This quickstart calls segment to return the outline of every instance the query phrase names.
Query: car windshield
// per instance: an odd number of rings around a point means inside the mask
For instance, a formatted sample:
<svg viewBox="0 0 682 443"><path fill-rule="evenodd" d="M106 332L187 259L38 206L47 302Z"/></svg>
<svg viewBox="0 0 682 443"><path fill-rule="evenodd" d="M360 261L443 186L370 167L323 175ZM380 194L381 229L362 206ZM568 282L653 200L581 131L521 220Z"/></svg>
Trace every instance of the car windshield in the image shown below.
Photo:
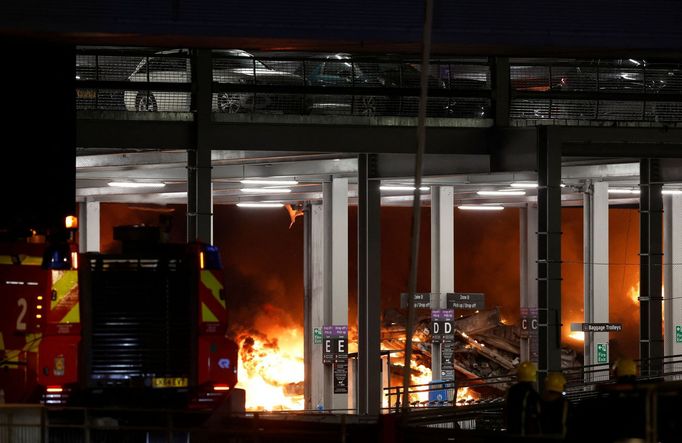
<svg viewBox="0 0 682 443"><path fill-rule="evenodd" d="M269 70L270 68L260 61L250 57L240 57L236 58L219 58L215 59L215 65L216 69L236 70L237 69L254 69L254 65L256 70Z"/></svg>
<svg viewBox="0 0 682 443"><path fill-rule="evenodd" d="M184 72L187 68L187 57L144 57L135 70L134 73L147 72L147 68L151 72L169 72L167 71Z"/></svg>

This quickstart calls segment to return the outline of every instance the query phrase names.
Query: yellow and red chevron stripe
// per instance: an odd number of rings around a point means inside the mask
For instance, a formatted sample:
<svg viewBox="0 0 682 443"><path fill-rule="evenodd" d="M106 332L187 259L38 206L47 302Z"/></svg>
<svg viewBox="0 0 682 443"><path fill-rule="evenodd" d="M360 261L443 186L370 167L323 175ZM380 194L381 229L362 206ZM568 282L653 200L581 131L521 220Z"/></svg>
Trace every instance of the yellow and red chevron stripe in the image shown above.
<svg viewBox="0 0 682 443"><path fill-rule="evenodd" d="M42 265L42 257L37 256L33 256L22 254L16 255L0 255L0 265L23 265L38 266Z"/></svg>
<svg viewBox="0 0 682 443"><path fill-rule="evenodd" d="M42 337L42 333L31 334L27 334L25 338L26 342L22 349L5 349L4 339L2 333L0 333L0 349L4 354L4 358L1 359L2 363L0 367L18 368L18 364L21 360L25 362L26 358L25 353L31 352L36 353L38 350Z"/></svg>
<svg viewBox="0 0 682 443"><path fill-rule="evenodd" d="M225 300L220 296L223 289L223 285L211 270L201 270L200 273L201 282L199 290L201 309L201 322L226 322L226 305Z"/></svg>
<svg viewBox="0 0 682 443"><path fill-rule="evenodd" d="M76 270L52 270L52 290L50 306L50 311L47 318L50 323L80 323L79 303L78 274Z"/></svg>

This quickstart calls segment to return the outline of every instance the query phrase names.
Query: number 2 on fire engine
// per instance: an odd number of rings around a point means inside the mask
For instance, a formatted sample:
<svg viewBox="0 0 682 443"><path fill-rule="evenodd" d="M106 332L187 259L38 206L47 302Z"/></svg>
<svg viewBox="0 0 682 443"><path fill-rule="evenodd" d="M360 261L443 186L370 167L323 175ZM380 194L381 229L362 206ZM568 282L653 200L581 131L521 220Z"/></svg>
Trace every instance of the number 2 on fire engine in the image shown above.
<svg viewBox="0 0 682 443"><path fill-rule="evenodd" d="M25 298L20 298L17 300L17 304L21 309L21 310L17 319L16 326L16 331L26 331L26 324L23 320L25 316L27 309L27 302Z"/></svg>

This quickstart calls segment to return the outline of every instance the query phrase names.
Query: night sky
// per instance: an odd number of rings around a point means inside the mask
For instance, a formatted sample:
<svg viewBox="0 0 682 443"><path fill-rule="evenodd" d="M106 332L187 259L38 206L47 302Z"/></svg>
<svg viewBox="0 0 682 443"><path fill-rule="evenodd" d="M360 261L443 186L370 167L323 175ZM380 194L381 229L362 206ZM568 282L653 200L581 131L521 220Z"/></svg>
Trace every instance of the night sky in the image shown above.
<svg viewBox="0 0 682 443"><path fill-rule="evenodd" d="M303 221L300 217L289 230L289 218L284 208L264 209L239 208L235 206L219 205L214 208L215 243L220 247L225 271L231 325L235 330L254 329L266 332L282 327L303 327ZM511 323L518 322L519 292L519 209L508 208L498 213L455 210L455 290L465 292L484 292L487 307L499 306L504 319ZM638 306L628 298L628 293L638 282L639 219L637 209L610 209L610 321L624 323L623 332L611 334L611 359L621 355L638 356ZM399 307L399 293L407 291L411 224L411 207L383 207L381 219L382 239L382 310ZM563 333L567 334L572 321L582 321L583 285L582 242L582 208L563 208L562 213L562 256L563 260L562 311ZM129 204L101 204L102 251L114 249L111 227L120 224L136 224L159 225L159 215L172 215L171 241L183 241L185 237L185 207L181 205L160 206ZM356 246L357 206L349 207L349 320L352 325L356 318L357 284ZM419 266L418 291L428 291L430 284L430 208L423 208ZM583 344L568 339L564 343L581 352Z"/></svg>

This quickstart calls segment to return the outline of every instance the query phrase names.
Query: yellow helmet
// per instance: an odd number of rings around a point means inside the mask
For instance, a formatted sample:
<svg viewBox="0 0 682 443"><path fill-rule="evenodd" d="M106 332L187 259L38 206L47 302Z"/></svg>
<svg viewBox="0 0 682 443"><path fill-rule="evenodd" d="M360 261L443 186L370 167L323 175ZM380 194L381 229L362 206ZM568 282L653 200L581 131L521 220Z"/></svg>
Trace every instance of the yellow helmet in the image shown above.
<svg viewBox="0 0 682 443"><path fill-rule="evenodd" d="M545 390L557 392L561 393L564 389L566 383L566 379L561 372L550 372L545 379L544 386L545 386Z"/></svg>
<svg viewBox="0 0 682 443"><path fill-rule="evenodd" d="M616 377L636 376L637 372L637 368L636 363L631 359L627 358L623 358L616 361L615 366L615 371Z"/></svg>
<svg viewBox="0 0 682 443"><path fill-rule="evenodd" d="M534 362L529 361L521 362L517 368L517 376L519 381L528 382L535 382L537 379L537 368Z"/></svg>

